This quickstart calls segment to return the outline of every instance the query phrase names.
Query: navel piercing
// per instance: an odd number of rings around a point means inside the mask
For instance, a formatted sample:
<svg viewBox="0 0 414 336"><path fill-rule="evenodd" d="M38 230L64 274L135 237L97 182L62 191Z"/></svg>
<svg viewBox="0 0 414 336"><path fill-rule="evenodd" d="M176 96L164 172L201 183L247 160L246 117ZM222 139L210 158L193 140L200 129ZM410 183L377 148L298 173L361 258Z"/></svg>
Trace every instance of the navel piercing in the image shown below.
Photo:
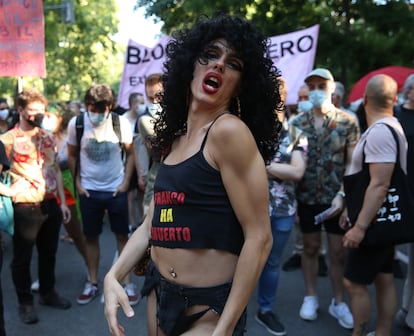
<svg viewBox="0 0 414 336"><path fill-rule="evenodd" d="M174 278L178 277L177 276L176 272L175 272L173 267L171 267L169 273L170 271L171 276Z"/></svg>

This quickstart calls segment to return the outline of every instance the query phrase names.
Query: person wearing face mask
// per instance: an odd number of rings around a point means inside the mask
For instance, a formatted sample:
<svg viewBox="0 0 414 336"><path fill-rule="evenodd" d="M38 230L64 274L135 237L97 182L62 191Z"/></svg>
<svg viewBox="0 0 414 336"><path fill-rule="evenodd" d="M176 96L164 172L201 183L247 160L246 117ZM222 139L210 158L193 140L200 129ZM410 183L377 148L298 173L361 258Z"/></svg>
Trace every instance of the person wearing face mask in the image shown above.
<svg viewBox="0 0 414 336"><path fill-rule="evenodd" d="M162 73L156 73L150 75L146 78L145 87L147 102L147 110L138 120L138 127L140 135L146 146L149 159L149 167L144 195L143 205L144 209L144 216L145 216L149 207L153 194L153 187L160 163L160 157L152 152L151 147L151 141L154 135L154 123L158 118L158 113L162 111L161 102L163 92Z"/></svg>
<svg viewBox="0 0 414 336"><path fill-rule="evenodd" d="M300 113L306 113L311 111L313 106L312 107L312 103L309 100L309 90L308 86L305 84L299 88L298 93L297 112Z"/></svg>
<svg viewBox="0 0 414 336"><path fill-rule="evenodd" d="M8 119L10 115L9 110L10 112L10 109L6 99L4 98L0 98L0 134L5 133L9 128Z"/></svg>
<svg viewBox="0 0 414 336"><path fill-rule="evenodd" d="M359 138L359 129L355 118L335 107L332 102L332 94L335 89L334 78L329 70L321 68L316 68L305 77L305 82L309 88L309 99L313 106L312 110L308 113L302 113L292 119L290 124L302 130L309 140L309 148L307 165L304 176L297 186L298 212L300 220L300 226L303 236L304 249L301 261L306 293L300 311L300 317L305 320L316 320L319 307L317 292L317 277L319 249L321 245L321 231L323 225L327 234L330 266L329 271L333 293L333 297L328 310L343 328L353 329L353 318L347 305L344 301L342 279L344 267L344 257L345 249L342 245L342 238L345 232L339 225L339 219L345 204L342 180L345 172L349 169L354 148ZM328 215L320 221L314 217L323 212Z"/></svg>
<svg viewBox="0 0 414 336"><path fill-rule="evenodd" d="M143 178L147 176L147 171L144 171L141 166L148 166L148 154L144 144L139 141L140 136L138 132L138 117L146 112L146 108L143 93L134 92L129 95L129 110L123 114L128 120L131 126L131 129L133 133L133 147L135 154L135 168L131 177L128 193L129 225L132 229L136 229L142 220L143 212L143 200L146 180Z"/></svg>
<svg viewBox="0 0 414 336"><path fill-rule="evenodd" d="M15 102L19 116L19 122L10 130L4 134L0 135L0 140L4 145L6 153L10 161L10 170L12 179L10 188L2 188L4 195L11 197L13 202L14 212L13 256L11 264L12 277L19 304L18 310L21 321L27 324L38 323L38 318L34 306L34 300L31 290L30 264L34 245L36 245L38 254L39 290L40 296L39 303L60 309L67 309L72 305L69 301L58 294L55 289L55 260L61 223L70 221L71 213L66 203L61 172L57 159L56 143L52 134L41 127L47 104L46 98L36 89L26 89L17 95ZM60 207L57 201L58 196L60 200Z"/></svg>
<svg viewBox="0 0 414 336"><path fill-rule="evenodd" d="M90 87L86 93L84 99L87 111L80 120L80 115L71 119L68 125L67 149L68 153L68 165L74 179L78 196L82 219L83 232L86 238L86 252L88 271L88 279L76 302L81 305L87 304L97 297L99 290L99 259L100 251L99 240L103 225L103 219L107 212L110 226L116 238L118 252L120 253L127 242L129 233L128 203L127 194L134 165L134 152L132 146L133 136L130 123L123 115L118 115L110 112L114 101L114 96L110 87L103 84L97 84ZM128 296L130 305L138 304L139 299L135 286L131 281L128 273L123 279L124 289ZM83 132L79 139L77 131L80 125L78 121L83 119ZM115 122L118 117L118 123Z"/></svg>
<svg viewBox="0 0 414 336"><path fill-rule="evenodd" d="M301 268L301 257L303 250L303 240L299 224L299 219L297 215L295 219L295 224L293 228L294 246L291 257L284 262L282 269L287 272L294 271ZM310 113L312 110L312 104L309 100L309 87L305 84L299 88L297 96L297 113ZM320 250L318 264L318 276L324 277L327 276L327 266L325 258L326 252L326 239L322 239L321 249Z"/></svg>

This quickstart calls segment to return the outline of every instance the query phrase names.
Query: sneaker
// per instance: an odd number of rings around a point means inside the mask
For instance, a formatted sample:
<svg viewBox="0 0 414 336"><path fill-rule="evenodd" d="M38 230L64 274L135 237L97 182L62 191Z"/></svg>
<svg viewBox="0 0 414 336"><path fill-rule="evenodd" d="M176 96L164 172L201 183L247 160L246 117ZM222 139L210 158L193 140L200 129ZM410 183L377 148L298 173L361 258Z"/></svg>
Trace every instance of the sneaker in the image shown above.
<svg viewBox="0 0 414 336"><path fill-rule="evenodd" d="M60 296L56 291L52 289L53 290L49 291L46 295L41 295L39 299L39 303L43 305L46 305L54 308L61 309L67 309L71 307L71 303L66 299Z"/></svg>
<svg viewBox="0 0 414 336"><path fill-rule="evenodd" d="M338 304L335 304L335 300L333 298L329 307L329 311L330 315L337 319L338 322L343 328L348 329L352 329L353 327L354 322L353 321L353 317L346 303L342 302Z"/></svg>
<svg viewBox="0 0 414 336"><path fill-rule="evenodd" d="M393 274L394 278L400 279L404 279L406 276L406 271L403 266L399 259L394 259L393 262Z"/></svg>
<svg viewBox="0 0 414 336"><path fill-rule="evenodd" d="M39 281L38 279L36 280L31 284L31 288L32 292L38 293L39 291L40 283L39 285Z"/></svg>
<svg viewBox="0 0 414 336"><path fill-rule="evenodd" d="M318 259L318 271L317 275L321 277L326 277L328 272L328 268L326 262L325 257L324 255L320 255Z"/></svg>
<svg viewBox="0 0 414 336"><path fill-rule="evenodd" d="M282 266L282 270L288 272L296 270L300 268L301 268L301 255L296 253L295 252Z"/></svg>
<svg viewBox="0 0 414 336"><path fill-rule="evenodd" d="M273 335L280 336L286 335L286 331L283 325L278 319L274 313L270 311L267 312L262 314L259 310L255 316L255 320L260 324L265 327L268 332Z"/></svg>
<svg viewBox="0 0 414 336"><path fill-rule="evenodd" d="M311 321L316 320L317 316L317 312L319 308L318 298L315 296L305 296L300 311L300 316L302 319Z"/></svg>
<svg viewBox="0 0 414 336"><path fill-rule="evenodd" d="M90 302L96 297L98 296L99 290L97 286L92 284L91 282L86 282L84 289L80 296L77 299L78 304L84 305Z"/></svg>
<svg viewBox="0 0 414 336"><path fill-rule="evenodd" d="M406 322L407 312L401 308L397 311L397 312L395 316L395 323L398 327L402 328L406 328L408 327Z"/></svg>
<svg viewBox="0 0 414 336"><path fill-rule="evenodd" d="M136 305L139 302L140 298L138 294L137 295L137 290L135 284L131 283L127 283L129 284L124 285L124 289L127 295L129 300L129 304L132 306Z"/></svg>
<svg viewBox="0 0 414 336"><path fill-rule="evenodd" d="M19 316L22 322L26 324L34 324L38 322L38 318L33 306L34 305L28 304L21 304L18 309L19 312Z"/></svg>

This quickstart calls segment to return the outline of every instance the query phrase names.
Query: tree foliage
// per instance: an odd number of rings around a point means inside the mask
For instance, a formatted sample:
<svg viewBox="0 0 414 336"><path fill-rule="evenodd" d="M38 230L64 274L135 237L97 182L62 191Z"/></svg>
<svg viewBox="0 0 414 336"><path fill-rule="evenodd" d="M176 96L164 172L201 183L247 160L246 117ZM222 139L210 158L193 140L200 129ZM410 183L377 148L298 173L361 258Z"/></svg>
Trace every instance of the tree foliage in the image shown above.
<svg viewBox="0 0 414 336"><path fill-rule="evenodd" d="M23 78L23 86L34 86L44 91L49 100L58 100L81 99L85 91L94 82L106 83L117 89L120 80L123 62L123 49L111 38L117 33L118 20L116 15L118 10L115 0L102 0L98 1L88 0L74 0L75 24L63 24L62 19L62 13L60 9L47 9L61 5L62 0L44 0L45 43L46 63L46 78L42 80L34 78ZM0 89L1 95L7 93L11 96L15 90L17 78L0 78Z"/></svg>
<svg viewBox="0 0 414 336"><path fill-rule="evenodd" d="M202 14L210 16L219 10L233 14L240 14L253 22L268 36L278 35L305 28L320 23L320 31L315 66L321 66L329 68L337 79L341 81L349 88L361 77L369 71L388 65L397 65L413 67L414 57L414 48L410 37L414 23L414 8L413 1L386 0L382 1L334 0L325 1L315 0L200 0L137 0L137 7L145 6L148 16L154 15L164 22L163 33L171 35L173 31L193 22Z"/></svg>

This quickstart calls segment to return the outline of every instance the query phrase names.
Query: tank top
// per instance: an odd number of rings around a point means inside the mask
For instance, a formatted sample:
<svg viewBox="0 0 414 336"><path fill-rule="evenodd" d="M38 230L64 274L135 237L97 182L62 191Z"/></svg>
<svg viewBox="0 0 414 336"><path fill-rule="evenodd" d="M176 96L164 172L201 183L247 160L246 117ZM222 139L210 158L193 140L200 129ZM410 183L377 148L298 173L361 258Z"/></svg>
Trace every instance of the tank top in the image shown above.
<svg viewBox="0 0 414 336"><path fill-rule="evenodd" d="M243 231L232 208L219 171L211 166L204 157L203 150L210 130L217 118L216 118L207 130L199 151L187 159L177 164L169 165L162 163L159 169L154 186L154 213L151 234L153 245L168 248L209 249L214 249L227 251L233 254L239 255L244 241Z"/></svg>

